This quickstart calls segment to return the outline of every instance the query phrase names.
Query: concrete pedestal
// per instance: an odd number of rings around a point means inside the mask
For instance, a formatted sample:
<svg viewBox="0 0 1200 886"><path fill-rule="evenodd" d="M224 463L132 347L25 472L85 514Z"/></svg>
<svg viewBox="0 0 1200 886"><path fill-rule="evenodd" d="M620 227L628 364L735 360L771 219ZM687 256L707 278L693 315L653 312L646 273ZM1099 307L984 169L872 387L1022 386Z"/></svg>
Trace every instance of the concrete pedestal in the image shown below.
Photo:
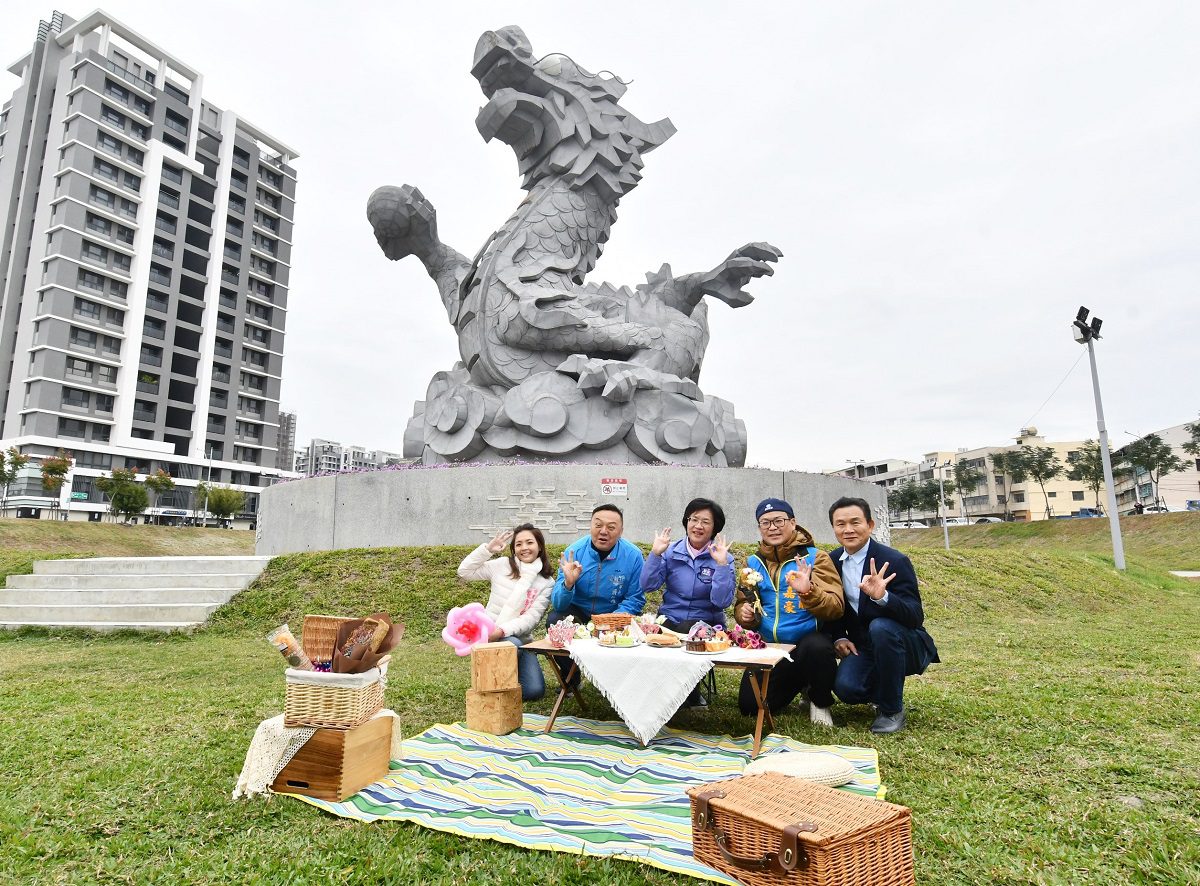
<svg viewBox="0 0 1200 886"><path fill-rule="evenodd" d="M674 538L683 537L681 522L684 505L694 497L707 497L721 504L727 515L726 535L732 542L758 541L753 507L765 497L782 497L794 506L797 520L822 543L834 542L827 514L829 504L842 495L865 498L871 505L880 541L888 540L885 490L875 484L827 475L757 469L638 465L508 464L471 464L441 467L414 467L295 480L266 488L261 494L257 554L264 555L347 548L480 544L500 530L530 521L541 528L550 544L566 544L587 532L592 508L605 501L615 504L625 512L625 537L635 542L649 542L662 527L671 526Z"/></svg>

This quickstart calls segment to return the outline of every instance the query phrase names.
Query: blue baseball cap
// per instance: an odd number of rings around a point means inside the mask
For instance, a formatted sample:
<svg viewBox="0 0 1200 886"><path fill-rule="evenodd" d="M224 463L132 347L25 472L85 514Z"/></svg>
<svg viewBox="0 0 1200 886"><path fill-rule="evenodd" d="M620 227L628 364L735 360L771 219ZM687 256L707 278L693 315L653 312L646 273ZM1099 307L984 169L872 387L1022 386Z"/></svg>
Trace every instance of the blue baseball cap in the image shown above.
<svg viewBox="0 0 1200 886"><path fill-rule="evenodd" d="M794 513L790 504L782 499L774 498L767 498L758 504L755 511L756 521L762 518L763 515L770 512L781 512L790 518L794 518Z"/></svg>

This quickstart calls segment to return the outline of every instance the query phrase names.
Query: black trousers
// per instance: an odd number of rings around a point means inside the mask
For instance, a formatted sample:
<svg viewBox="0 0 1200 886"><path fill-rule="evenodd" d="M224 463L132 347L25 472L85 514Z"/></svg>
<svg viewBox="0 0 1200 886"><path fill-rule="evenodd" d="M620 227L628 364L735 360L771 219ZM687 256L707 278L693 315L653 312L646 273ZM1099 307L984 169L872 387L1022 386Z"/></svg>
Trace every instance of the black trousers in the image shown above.
<svg viewBox="0 0 1200 886"><path fill-rule="evenodd" d="M767 706L773 715L778 713L806 689L811 702L819 707L828 708L834 703L832 691L837 673L837 663L831 638L817 630L802 636L791 653L792 661L782 660L772 670L767 693ZM750 682L750 675L747 671L740 686L738 703L742 713L749 716L757 713L758 708Z"/></svg>

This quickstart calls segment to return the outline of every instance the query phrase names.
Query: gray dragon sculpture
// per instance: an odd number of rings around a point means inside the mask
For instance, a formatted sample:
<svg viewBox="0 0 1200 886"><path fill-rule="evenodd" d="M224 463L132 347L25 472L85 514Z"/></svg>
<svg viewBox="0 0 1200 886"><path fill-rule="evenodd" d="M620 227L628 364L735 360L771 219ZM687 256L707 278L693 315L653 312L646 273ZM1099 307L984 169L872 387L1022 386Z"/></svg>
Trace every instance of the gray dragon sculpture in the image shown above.
<svg viewBox="0 0 1200 886"><path fill-rule="evenodd" d="M485 32L477 44L471 71L489 100L475 121L485 140L500 139L515 151L527 196L472 260L438 240L435 208L412 186L378 188L368 200L367 215L384 254L392 261L415 255L435 282L459 341L460 362L451 370L436 373L407 426L403 452L428 464L461 461L555 460L577 462L640 462L742 466L746 456L746 430L728 401L702 393L697 382L709 336L705 295L739 308L753 301L743 289L751 279L769 274L782 253L768 243L748 243L711 271L675 277L667 263L634 288L584 282L607 242L619 202L640 180L644 156L676 132L669 119L646 125L618 103L627 88L618 78L588 73L563 54L537 58L520 27Z"/></svg>

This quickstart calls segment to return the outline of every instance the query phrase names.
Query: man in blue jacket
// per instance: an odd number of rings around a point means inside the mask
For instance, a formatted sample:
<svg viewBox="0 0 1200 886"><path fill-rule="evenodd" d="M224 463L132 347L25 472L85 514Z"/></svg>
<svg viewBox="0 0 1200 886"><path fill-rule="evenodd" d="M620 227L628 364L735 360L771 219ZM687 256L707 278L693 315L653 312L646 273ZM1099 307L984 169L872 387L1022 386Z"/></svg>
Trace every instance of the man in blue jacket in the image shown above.
<svg viewBox="0 0 1200 886"><path fill-rule="evenodd" d="M640 615L644 606L644 595L639 584L644 561L642 553L636 546L621 537L623 530L623 513L616 505L602 504L593 509L589 535L576 541L564 551L551 597L551 611L547 624L552 624L572 614L577 624L586 624L594 614L619 612Z"/></svg>
<svg viewBox="0 0 1200 886"><path fill-rule="evenodd" d="M868 501L843 497L834 502L828 513L835 535L842 546L829 554L842 578L846 606L840 619L823 624L821 629L833 639L835 653L840 660L833 691L844 704L874 703L878 712L870 731L879 734L895 733L904 727L906 716L902 699L905 676L922 673L930 663L940 661L934 641L923 626L923 612L915 569L907 556L870 538L875 526Z"/></svg>

